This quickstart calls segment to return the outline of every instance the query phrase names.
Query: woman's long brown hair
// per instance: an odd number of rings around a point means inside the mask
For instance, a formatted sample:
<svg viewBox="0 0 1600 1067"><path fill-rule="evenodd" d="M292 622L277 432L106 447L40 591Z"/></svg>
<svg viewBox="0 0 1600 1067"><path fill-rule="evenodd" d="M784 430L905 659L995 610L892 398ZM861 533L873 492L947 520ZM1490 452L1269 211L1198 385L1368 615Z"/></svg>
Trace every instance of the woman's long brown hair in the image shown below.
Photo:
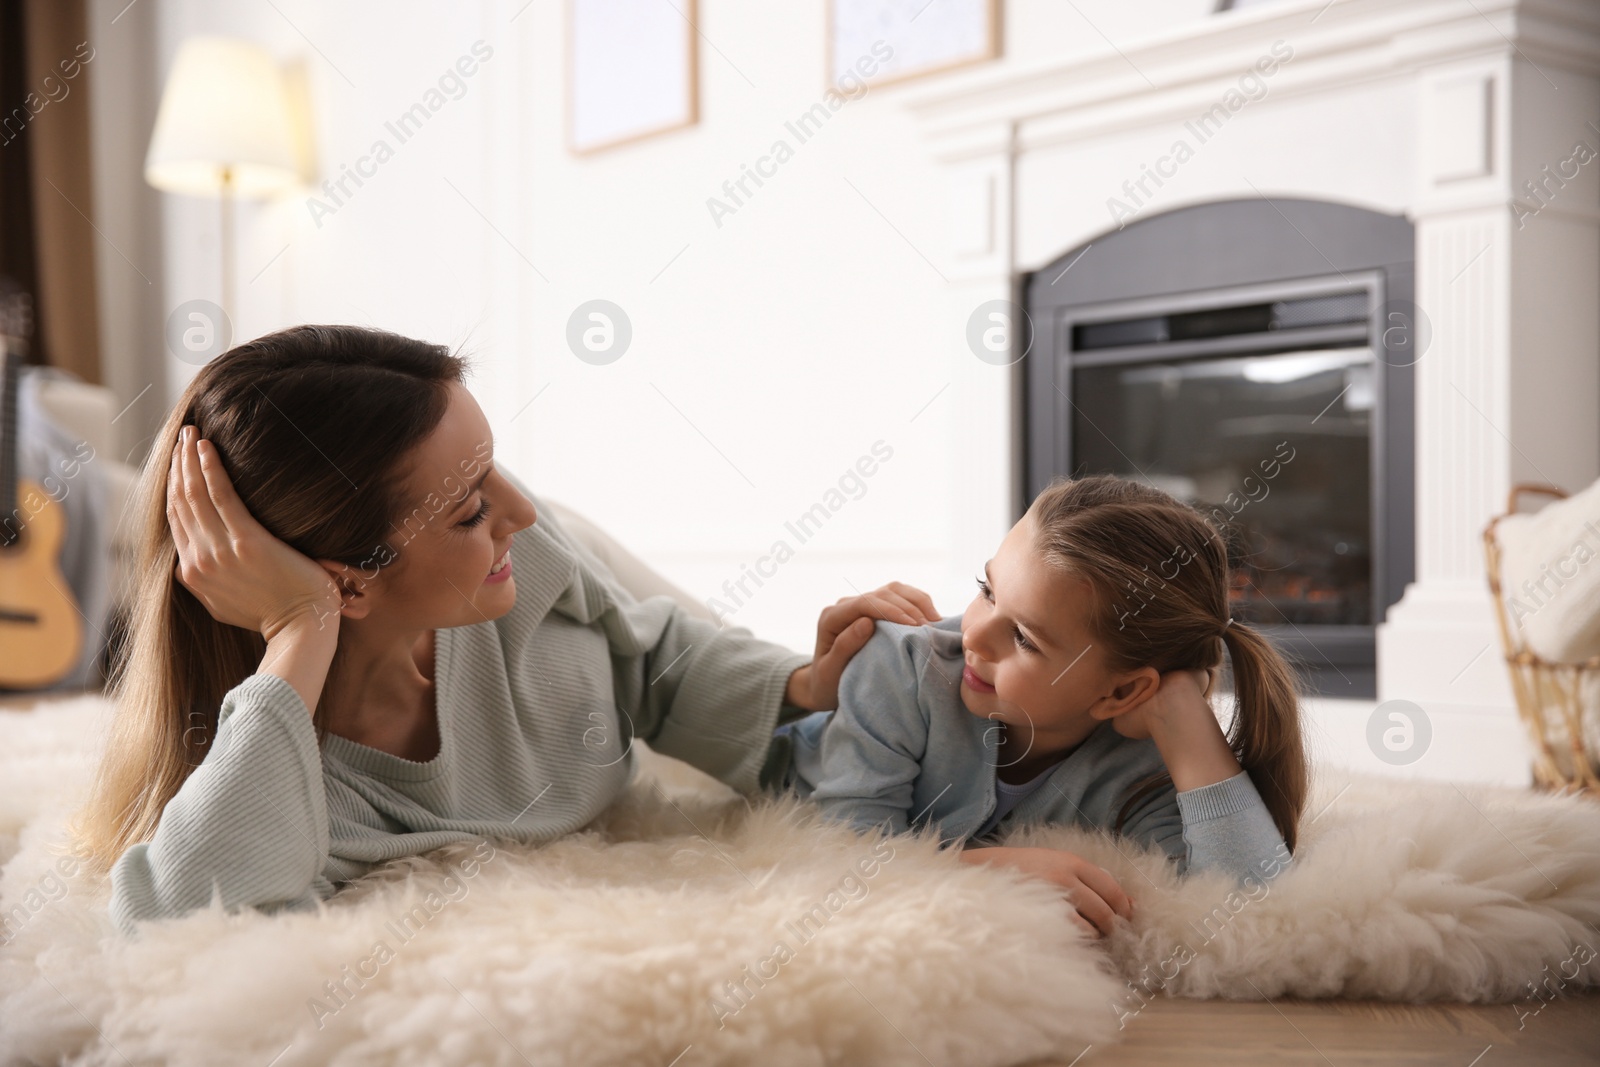
<svg viewBox="0 0 1600 1067"><path fill-rule="evenodd" d="M111 732L88 802L72 819L73 849L96 871L106 873L128 846L153 836L165 807L211 748L224 695L256 671L267 647L260 633L218 623L176 577L177 555L166 512L169 462L181 428L190 423L211 443L243 503L266 530L311 558L341 561L369 576L384 562L404 559L397 535L409 454L440 422L448 405L449 383L462 381L469 365L446 348L375 329L305 324L264 336L220 354L197 373L157 434L124 521L137 523L136 575L125 644L111 667L107 693L116 704ZM326 735L326 710L320 700L312 718L320 738Z"/></svg>
<svg viewBox="0 0 1600 1067"><path fill-rule="evenodd" d="M1298 679L1291 667L1263 634L1237 619L1229 625L1229 558L1224 533L1193 508L1150 486L1106 475L1053 482L1029 507L1045 559L1087 581L1094 592L1088 629L1106 651L1108 668L1116 673L1150 666L1160 672L1220 665L1224 646L1230 658L1236 705L1227 739L1242 768L1247 771L1291 852L1310 783L1302 737ZM1118 829L1138 802L1171 782L1170 774L1157 774L1137 784L1120 810Z"/></svg>

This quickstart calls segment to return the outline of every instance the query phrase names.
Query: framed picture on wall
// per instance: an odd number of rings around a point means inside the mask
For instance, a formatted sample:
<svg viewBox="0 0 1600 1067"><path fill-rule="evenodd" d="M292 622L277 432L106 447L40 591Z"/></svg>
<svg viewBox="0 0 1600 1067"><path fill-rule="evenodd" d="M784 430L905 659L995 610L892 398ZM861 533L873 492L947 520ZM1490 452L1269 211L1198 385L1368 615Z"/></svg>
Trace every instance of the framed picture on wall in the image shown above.
<svg viewBox="0 0 1600 1067"><path fill-rule="evenodd" d="M1000 54L1001 0L825 0L828 12L827 43L827 81L830 88L838 88L842 79L853 79L873 85L902 81L997 58Z"/></svg>
<svg viewBox="0 0 1600 1067"><path fill-rule="evenodd" d="M692 125L698 121L696 0L568 0L567 81L567 136L569 151L581 155Z"/></svg>

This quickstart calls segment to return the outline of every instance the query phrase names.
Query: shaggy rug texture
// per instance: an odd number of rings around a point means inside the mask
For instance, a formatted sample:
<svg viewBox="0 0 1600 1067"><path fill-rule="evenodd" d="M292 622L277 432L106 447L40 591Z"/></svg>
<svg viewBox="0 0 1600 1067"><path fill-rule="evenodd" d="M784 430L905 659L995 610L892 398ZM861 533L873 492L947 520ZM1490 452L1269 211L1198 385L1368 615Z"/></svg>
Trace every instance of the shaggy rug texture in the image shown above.
<svg viewBox="0 0 1600 1067"><path fill-rule="evenodd" d="M682 764L645 752L647 774L592 828L540 848L464 845L390 865L351 885L315 913L272 916L214 910L147 926L136 940L118 938L104 912L108 887L62 858L62 822L85 787L108 705L95 698L0 714L0 1063L247 1065L341 1064L1017 1064L1048 1057L1067 1063L1088 1043L1114 1041L1153 997L1359 997L1520 1002L1530 1006L1600 982L1600 804L1506 789L1397 782L1321 773L1293 867L1275 880L1238 889L1215 875L1175 879L1160 856L1099 835L1058 828L1018 832L1008 843L1066 847L1108 868L1136 900L1135 918L1102 943L1078 932L1051 885L1002 870L964 866L928 838L858 836L791 800L750 803Z"/></svg>

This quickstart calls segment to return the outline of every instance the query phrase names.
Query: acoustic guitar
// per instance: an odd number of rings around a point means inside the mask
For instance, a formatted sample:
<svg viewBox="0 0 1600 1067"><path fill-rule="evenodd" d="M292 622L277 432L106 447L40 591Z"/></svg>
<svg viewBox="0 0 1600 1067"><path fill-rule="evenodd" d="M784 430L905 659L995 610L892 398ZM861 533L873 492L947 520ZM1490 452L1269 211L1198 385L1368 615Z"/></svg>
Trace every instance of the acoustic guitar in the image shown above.
<svg viewBox="0 0 1600 1067"><path fill-rule="evenodd" d="M32 324L31 302L26 292L0 292L0 347L3 351L3 393L0 397L0 688L19 690L46 688L58 682L74 668L82 653L84 637L80 610L60 567L60 556L67 532L67 515L61 503L51 498L37 482L19 477L17 397Z"/></svg>

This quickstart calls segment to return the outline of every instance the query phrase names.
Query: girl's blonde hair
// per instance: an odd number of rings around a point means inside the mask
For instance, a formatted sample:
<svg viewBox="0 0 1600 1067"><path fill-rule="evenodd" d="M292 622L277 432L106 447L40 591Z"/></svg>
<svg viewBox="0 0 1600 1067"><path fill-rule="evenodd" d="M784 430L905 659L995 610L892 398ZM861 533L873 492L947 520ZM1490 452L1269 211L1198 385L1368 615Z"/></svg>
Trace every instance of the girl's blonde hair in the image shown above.
<svg viewBox="0 0 1600 1067"><path fill-rule="evenodd" d="M1118 672L1149 666L1161 671L1219 666L1225 646L1231 661L1237 706L1227 738L1242 768L1247 771L1291 852L1309 788L1309 771L1302 740L1297 677L1285 659L1261 633L1231 616L1229 560L1224 535L1200 513L1155 487L1110 476L1055 480L1029 507L1045 560L1088 582L1093 592L1088 623L1092 637L1105 650L1108 669ZM1123 806L1116 825L1119 829L1138 801L1172 782L1165 772L1138 783Z"/></svg>
<svg viewBox="0 0 1600 1067"><path fill-rule="evenodd" d="M304 325L269 334L219 355L199 370L156 435L125 520L137 524L136 576L125 641L113 659L107 689L116 706L110 736L88 801L71 820L72 850L100 874L108 871L126 848L153 836L166 805L204 758L215 738L220 705L229 691L255 672L267 648L260 633L219 623L176 578L177 555L166 512L169 463L180 429L191 423L210 441L244 505L268 531L312 559L333 559L375 574L374 563L397 559L393 520L404 510L405 457L441 422L449 401L449 383L462 381L468 364L441 346L362 327ZM326 710L321 700L312 718L320 739L326 735Z"/></svg>

